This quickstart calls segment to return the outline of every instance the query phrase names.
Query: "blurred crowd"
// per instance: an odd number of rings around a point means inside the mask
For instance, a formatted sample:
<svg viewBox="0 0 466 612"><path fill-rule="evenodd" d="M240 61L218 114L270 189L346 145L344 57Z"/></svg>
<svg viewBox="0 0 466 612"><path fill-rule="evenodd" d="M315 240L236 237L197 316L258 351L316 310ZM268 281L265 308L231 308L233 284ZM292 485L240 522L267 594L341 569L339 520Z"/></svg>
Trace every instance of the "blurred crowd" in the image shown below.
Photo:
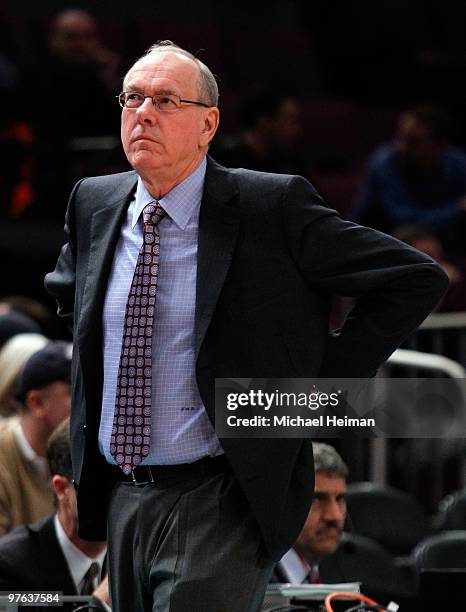
<svg viewBox="0 0 466 612"><path fill-rule="evenodd" d="M466 155L459 146L465 142L460 116L443 99L420 87L419 100L411 95L386 105L346 95L344 99L335 97L330 83L322 84L315 64L321 55L311 47L296 56L297 66L290 65L287 75L280 66L293 55L293 47L283 31L284 51L269 50L277 55L278 77L268 65L253 83L231 73L239 69L234 60L228 65L225 49L219 50L219 34L206 27L199 29L198 38L183 25L178 31L192 46L204 44L220 74L222 127L210 150L214 159L230 167L240 166L265 171L300 174L311 180L328 204L347 217L398 236L432 255L448 272L452 285L450 293L438 309L443 311L464 310L465 298ZM8 31L5 18L5 35L0 52L0 91L1 95L0 146L3 170L0 180L0 218L4 227L14 229L40 224L42 236L63 224L67 199L74 183L84 176L110 173L129 169L119 143L119 108L116 98L133 53L157 36L157 21L141 20L132 29L133 48L125 43L123 24L114 36L105 21L82 9L67 9L43 18L30 41L13 42L17 33ZM251 48L241 52L257 58L263 57L265 39L250 37ZM16 290L14 274L5 269L3 294ZM306 39L305 26L294 34L297 53ZM308 79L297 74L305 57ZM15 252L16 239L12 248L19 265L23 265L22 254ZM48 242L56 246L59 234L55 233ZM31 263L34 271L42 271L37 262ZM19 29L18 18L10 23ZM177 27L171 29L176 42ZM233 50L241 56L239 44Z"/></svg>

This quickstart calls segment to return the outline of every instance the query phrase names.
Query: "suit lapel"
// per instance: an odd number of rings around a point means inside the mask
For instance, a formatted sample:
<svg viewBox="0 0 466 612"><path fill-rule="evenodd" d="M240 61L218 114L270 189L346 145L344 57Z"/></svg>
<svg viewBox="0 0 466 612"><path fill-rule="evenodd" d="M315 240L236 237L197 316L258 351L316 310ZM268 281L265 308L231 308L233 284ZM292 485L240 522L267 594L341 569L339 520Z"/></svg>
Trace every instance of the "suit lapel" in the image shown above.
<svg viewBox="0 0 466 612"><path fill-rule="evenodd" d="M231 172L216 163L208 157L208 162L203 200L201 206L199 222L198 256L196 298L195 324L196 334L196 358L198 353L211 319L231 262L240 222L240 214L238 208L232 205L238 193L238 187Z"/></svg>
<svg viewBox="0 0 466 612"><path fill-rule="evenodd" d="M137 183L137 173L128 173L115 190L111 199L105 203L104 207L94 213L92 217L89 261L83 297L81 316L78 325L78 342L82 351L89 337L95 337L95 327L100 325L104 299L109 275L117 242L120 235L120 230L123 219Z"/></svg>

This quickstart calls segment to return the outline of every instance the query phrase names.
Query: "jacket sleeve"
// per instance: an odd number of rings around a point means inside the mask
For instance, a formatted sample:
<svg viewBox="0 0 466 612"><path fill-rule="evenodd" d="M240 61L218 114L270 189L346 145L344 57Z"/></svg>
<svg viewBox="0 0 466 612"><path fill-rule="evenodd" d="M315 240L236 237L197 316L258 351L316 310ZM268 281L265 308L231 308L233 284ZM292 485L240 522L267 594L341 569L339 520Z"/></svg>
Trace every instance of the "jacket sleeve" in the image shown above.
<svg viewBox="0 0 466 612"><path fill-rule="evenodd" d="M71 194L66 214L65 223L65 243L61 250L56 266L53 272L47 274L45 278L45 288L50 295L55 298L58 307L57 311L58 315L62 318L72 331L73 325L73 320L76 274L76 268L75 215L76 195L82 180L75 185Z"/></svg>
<svg viewBox="0 0 466 612"><path fill-rule="evenodd" d="M355 297L355 304L340 331L329 336L320 374L321 377L351 377L364 378L372 376L378 368L435 307L448 287L448 278L441 268L429 257L385 234L344 220L333 210L329 209L308 182L300 177L291 177L283 201L283 221L291 254L306 282L312 289L332 295Z"/></svg>

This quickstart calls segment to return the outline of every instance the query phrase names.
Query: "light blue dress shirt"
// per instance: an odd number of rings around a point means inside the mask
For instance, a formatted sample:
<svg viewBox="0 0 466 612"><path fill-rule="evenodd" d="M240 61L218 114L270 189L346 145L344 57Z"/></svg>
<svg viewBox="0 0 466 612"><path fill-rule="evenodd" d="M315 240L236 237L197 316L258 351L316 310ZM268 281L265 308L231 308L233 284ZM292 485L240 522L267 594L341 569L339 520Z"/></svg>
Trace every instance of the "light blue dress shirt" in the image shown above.
<svg viewBox="0 0 466 612"><path fill-rule="evenodd" d="M158 225L160 237L159 271L154 319L152 365L152 425L150 451L143 464L171 464L188 463L206 456L215 456L223 452L201 400L195 378L195 337L194 328L199 215L207 164L205 158L198 168L187 178L158 201L167 214ZM116 463L109 450L115 404L116 386L123 333L126 303L139 251L143 241L143 228L142 211L145 205L154 201L139 177L135 197L129 207L116 248L107 290L103 313L103 343L104 377L103 399L99 438L100 449L109 463Z"/></svg>
<svg viewBox="0 0 466 612"><path fill-rule="evenodd" d="M318 565L309 565L306 561L302 560L294 548L290 548L281 559L278 563L278 565L287 582L294 584L308 584L310 573L318 574Z"/></svg>

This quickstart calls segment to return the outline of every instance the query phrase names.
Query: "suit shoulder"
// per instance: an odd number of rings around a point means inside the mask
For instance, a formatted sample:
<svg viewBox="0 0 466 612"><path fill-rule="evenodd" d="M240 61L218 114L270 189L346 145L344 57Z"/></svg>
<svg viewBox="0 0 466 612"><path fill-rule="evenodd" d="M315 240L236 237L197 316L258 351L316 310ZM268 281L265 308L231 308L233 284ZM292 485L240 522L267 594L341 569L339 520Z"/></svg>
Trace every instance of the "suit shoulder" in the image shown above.
<svg viewBox="0 0 466 612"><path fill-rule="evenodd" d="M295 175L281 174L265 172L241 168L229 168L228 170L236 179L241 186L253 185L262 187L271 186L277 186L286 187L293 179L297 178Z"/></svg>
<svg viewBox="0 0 466 612"><path fill-rule="evenodd" d="M38 546L37 533L33 531L28 525L23 525L16 528L7 534L0 538L0 568L7 564L12 567L21 567L24 563L29 565L38 551Z"/></svg>
<svg viewBox="0 0 466 612"><path fill-rule="evenodd" d="M129 172L83 178L74 186L74 191L79 193L79 197L86 197L91 196L96 197L103 197L114 196L116 192L120 191L126 194L137 184L138 174L134 171L127 171Z"/></svg>
<svg viewBox="0 0 466 612"><path fill-rule="evenodd" d="M269 198L282 198L289 194L298 194L301 196L321 199L318 193L312 184L304 177L297 175L281 174L264 172L240 168L229 170L237 182L240 192L245 196L249 195L254 198L260 197L262 199Z"/></svg>
<svg viewBox="0 0 466 612"><path fill-rule="evenodd" d="M104 187L108 185L113 186L117 184L131 180L137 179L137 173L133 170L129 170L131 171L124 172L105 175L93 176L89 177L85 177L82 181L89 185L96 187L104 186Z"/></svg>

